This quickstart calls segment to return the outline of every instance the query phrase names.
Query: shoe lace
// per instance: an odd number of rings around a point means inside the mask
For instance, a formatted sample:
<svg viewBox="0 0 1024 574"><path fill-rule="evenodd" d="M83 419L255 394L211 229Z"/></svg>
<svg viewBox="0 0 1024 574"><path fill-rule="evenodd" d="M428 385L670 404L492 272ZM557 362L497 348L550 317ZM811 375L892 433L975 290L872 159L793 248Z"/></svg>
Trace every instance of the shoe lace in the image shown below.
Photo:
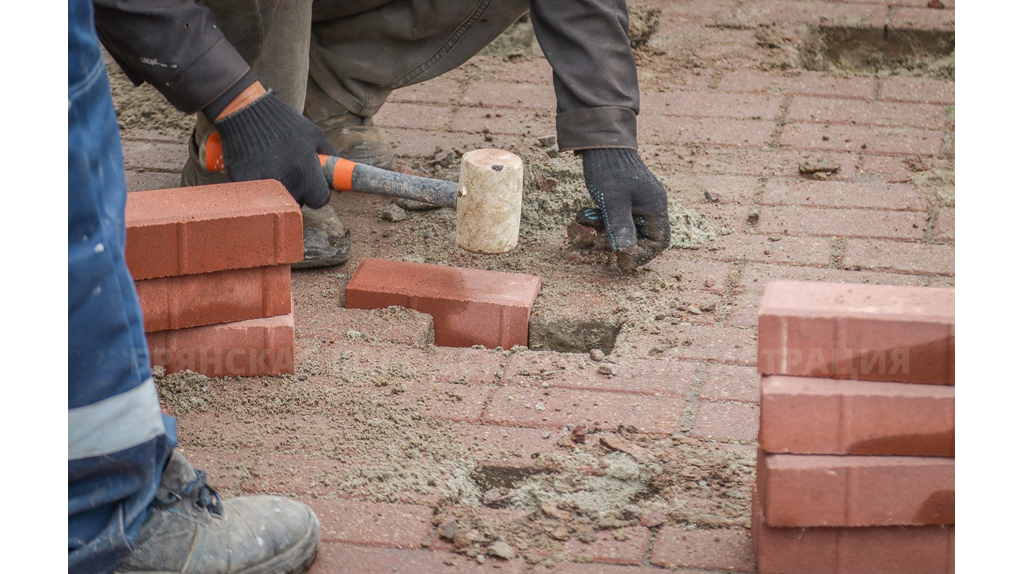
<svg viewBox="0 0 1024 574"><path fill-rule="evenodd" d="M161 509L169 507L186 497L191 497L195 506L220 516L223 511L222 501L219 494L213 487L208 484L205 471L197 470L195 478L183 487L180 494L172 491L165 497L157 496L154 500L152 506Z"/></svg>

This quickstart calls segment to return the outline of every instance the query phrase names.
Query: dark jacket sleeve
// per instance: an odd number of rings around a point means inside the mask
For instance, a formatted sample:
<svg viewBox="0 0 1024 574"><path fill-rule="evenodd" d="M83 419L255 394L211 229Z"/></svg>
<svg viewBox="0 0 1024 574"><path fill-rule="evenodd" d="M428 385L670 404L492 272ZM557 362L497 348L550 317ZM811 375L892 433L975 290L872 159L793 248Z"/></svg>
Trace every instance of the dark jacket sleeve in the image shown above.
<svg viewBox="0 0 1024 574"><path fill-rule="evenodd" d="M628 37L628 12L625 0L531 0L531 16L538 41L552 67L557 103L556 127L560 149L567 150L609 147L637 149L636 122L640 100L636 65Z"/></svg>
<svg viewBox="0 0 1024 574"><path fill-rule="evenodd" d="M248 65L217 27L209 9L191 0L94 0L96 28L101 41L130 79L138 86L144 81L150 83L177 108L188 113L196 113L237 89L239 83L251 84L254 78Z"/></svg>

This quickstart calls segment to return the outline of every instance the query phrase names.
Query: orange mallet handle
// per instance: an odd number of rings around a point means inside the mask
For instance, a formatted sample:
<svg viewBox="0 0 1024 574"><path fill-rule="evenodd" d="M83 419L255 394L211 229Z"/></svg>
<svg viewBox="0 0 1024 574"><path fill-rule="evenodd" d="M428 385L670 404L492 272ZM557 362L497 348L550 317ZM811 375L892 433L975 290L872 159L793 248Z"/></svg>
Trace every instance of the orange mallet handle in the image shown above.
<svg viewBox="0 0 1024 574"><path fill-rule="evenodd" d="M357 163L340 157L319 155L319 159L325 177L330 187L336 191L356 191L404 198L445 207L455 207L458 188L457 183L399 173ZM207 171L225 171L222 143L219 133L213 132L200 147L200 157L204 158Z"/></svg>

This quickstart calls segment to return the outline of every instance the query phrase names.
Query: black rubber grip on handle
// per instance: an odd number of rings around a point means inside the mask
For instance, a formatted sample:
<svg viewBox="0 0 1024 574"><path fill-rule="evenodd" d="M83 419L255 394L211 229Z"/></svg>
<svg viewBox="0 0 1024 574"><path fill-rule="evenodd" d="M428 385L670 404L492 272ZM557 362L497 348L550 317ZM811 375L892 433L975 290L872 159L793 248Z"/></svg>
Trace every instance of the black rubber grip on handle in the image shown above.
<svg viewBox="0 0 1024 574"><path fill-rule="evenodd" d="M352 191L358 191L391 196L413 200L439 206L455 208L458 189L458 184L453 182L410 175L386 170L358 163L354 168L352 174Z"/></svg>

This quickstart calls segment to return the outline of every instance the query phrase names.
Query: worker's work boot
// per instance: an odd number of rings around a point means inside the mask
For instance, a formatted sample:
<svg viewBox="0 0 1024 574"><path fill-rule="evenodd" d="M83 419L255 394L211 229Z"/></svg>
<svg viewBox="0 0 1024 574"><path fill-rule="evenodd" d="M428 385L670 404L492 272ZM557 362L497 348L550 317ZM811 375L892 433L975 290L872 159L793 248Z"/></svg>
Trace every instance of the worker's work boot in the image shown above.
<svg viewBox="0 0 1024 574"><path fill-rule="evenodd" d="M338 152L338 156L355 162L389 170L393 169L394 154L386 134L383 130L373 125L373 119L359 116L349 113L345 113L316 123Z"/></svg>
<svg viewBox="0 0 1024 574"><path fill-rule="evenodd" d="M333 208L329 205L315 211L307 207L302 207L303 221L304 253L303 262L292 264L292 268L312 268L339 265L347 261L350 245L350 233L342 224ZM181 172L180 187L228 183L230 180L225 171L211 172L206 170L204 164L199 159L199 151L194 132L189 141L189 157Z"/></svg>
<svg viewBox="0 0 1024 574"><path fill-rule="evenodd" d="M315 559L320 539L319 521L311 509L299 502L275 496L256 496L223 500L206 482L205 473L195 470L182 455L175 451L166 465L160 486L133 552L118 570L124 573L155 573L188 572L198 574L297 574L305 572Z"/></svg>
<svg viewBox="0 0 1024 574"><path fill-rule="evenodd" d="M351 246L350 231L344 227L332 206L328 205L316 210L306 207L302 207L304 257L303 261L292 265L293 269L320 267L344 264L348 259Z"/></svg>

